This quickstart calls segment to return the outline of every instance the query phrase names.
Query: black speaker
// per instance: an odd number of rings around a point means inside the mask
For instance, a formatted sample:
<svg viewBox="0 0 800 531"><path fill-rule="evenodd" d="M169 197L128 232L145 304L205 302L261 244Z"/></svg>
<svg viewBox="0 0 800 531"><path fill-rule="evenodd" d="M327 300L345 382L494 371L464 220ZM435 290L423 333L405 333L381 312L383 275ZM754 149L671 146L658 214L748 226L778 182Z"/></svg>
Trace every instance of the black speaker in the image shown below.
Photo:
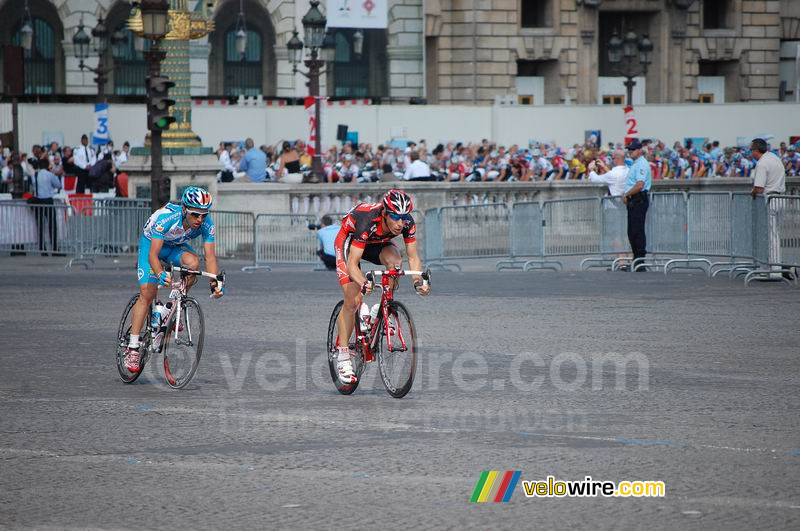
<svg viewBox="0 0 800 531"><path fill-rule="evenodd" d="M336 139L339 141L343 142L347 140L348 127L349 126L340 124L337 128L337 134Z"/></svg>

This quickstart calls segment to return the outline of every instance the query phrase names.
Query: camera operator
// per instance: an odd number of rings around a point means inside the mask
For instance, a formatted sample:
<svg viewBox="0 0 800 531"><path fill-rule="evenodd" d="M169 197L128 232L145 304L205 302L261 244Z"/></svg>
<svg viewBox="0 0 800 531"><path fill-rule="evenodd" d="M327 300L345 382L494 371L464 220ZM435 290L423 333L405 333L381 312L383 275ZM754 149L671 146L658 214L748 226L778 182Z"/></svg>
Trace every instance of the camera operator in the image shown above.
<svg viewBox="0 0 800 531"><path fill-rule="evenodd" d="M327 270L336 270L336 262L334 242L341 226L337 223L334 223L330 215L324 215L321 219L320 225L309 224L309 229L314 230L318 230L317 238L319 243L318 255L324 264Z"/></svg>

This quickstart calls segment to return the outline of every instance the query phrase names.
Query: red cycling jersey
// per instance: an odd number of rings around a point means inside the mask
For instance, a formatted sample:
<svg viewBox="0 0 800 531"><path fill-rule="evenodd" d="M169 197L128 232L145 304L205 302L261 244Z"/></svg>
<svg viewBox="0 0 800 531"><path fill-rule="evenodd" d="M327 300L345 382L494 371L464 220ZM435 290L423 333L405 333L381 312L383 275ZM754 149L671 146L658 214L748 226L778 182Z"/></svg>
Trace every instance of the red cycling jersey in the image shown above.
<svg viewBox="0 0 800 531"><path fill-rule="evenodd" d="M384 210L382 203L361 203L352 208L342 220L341 227L334 243L336 255L337 271L339 278L340 284L346 284L350 282L346 261L347 250L350 245L364 250L369 245L385 246L396 236L387 229L384 233L382 221ZM406 244L415 243L416 226L413 220L409 220L405 225L401 234Z"/></svg>

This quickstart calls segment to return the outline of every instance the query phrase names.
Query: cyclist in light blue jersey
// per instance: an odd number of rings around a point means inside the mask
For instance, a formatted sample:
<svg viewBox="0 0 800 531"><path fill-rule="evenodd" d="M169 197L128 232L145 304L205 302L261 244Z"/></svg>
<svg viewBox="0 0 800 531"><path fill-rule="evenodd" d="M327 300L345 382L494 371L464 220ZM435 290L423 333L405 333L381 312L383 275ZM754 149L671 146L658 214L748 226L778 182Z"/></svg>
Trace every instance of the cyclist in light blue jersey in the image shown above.
<svg viewBox="0 0 800 531"><path fill-rule="evenodd" d="M219 273L215 251L215 228L209 213L212 203L212 196L203 188L192 186L184 191L180 205L169 203L152 214L144 226L140 242L137 270L140 295L133 309L130 339L125 358L125 366L131 372L140 372L140 333L157 293L158 285L169 285L171 281L170 275L162 266L162 262L199 271L200 260L195 250L189 245L189 241L199 236L203 238L206 267L207 271L214 274ZM224 292L217 285L216 280L210 281L213 297L220 298ZM197 277L189 277L190 287Z"/></svg>

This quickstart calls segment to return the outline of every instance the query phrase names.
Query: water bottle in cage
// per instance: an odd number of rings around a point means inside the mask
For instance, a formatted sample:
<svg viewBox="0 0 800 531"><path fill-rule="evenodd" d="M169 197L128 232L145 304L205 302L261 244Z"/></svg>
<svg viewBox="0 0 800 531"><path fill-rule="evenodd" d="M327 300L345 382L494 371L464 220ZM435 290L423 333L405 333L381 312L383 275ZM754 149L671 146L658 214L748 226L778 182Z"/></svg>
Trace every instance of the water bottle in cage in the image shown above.
<svg viewBox="0 0 800 531"><path fill-rule="evenodd" d="M362 302L359 311L359 324L361 331L365 333L369 331L370 313L370 309L367 304Z"/></svg>
<svg viewBox="0 0 800 531"><path fill-rule="evenodd" d="M151 327L154 331L158 331L161 325L162 318L166 313L166 309L164 305L160 301L156 301L154 308L151 315Z"/></svg>

